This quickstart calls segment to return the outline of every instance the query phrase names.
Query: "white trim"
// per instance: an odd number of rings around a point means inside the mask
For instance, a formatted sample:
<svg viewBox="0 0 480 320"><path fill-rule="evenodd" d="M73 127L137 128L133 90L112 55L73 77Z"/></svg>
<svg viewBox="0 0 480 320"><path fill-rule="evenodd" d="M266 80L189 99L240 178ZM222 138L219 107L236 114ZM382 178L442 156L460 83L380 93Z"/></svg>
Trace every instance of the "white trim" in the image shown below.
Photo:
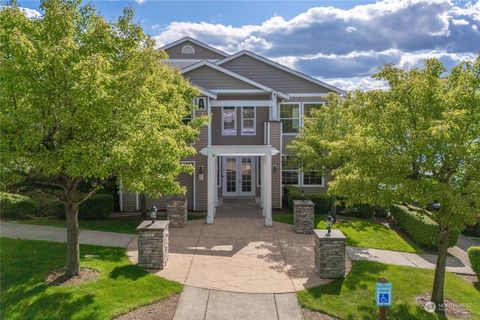
<svg viewBox="0 0 480 320"><path fill-rule="evenodd" d="M280 155L279 174L279 178L280 184L279 182L280 188L280 193L279 197L280 201L280 209L284 208L283 207L283 194L282 175L282 163L283 145L283 137L281 133L280 136ZM280 121L280 132L282 132L282 124Z"/></svg>
<svg viewBox="0 0 480 320"><path fill-rule="evenodd" d="M339 94L345 94L345 91L319 80L300 72L287 67L263 57L251 52L246 50L243 50L235 54L229 56L217 62L217 65L221 65L225 63L243 55L246 55L253 58L263 62L277 68L297 76L303 79L311 82L331 90Z"/></svg>
<svg viewBox="0 0 480 320"><path fill-rule="evenodd" d="M211 91L216 93L219 94L264 94L266 93L265 90L261 89L211 89Z"/></svg>
<svg viewBox="0 0 480 320"><path fill-rule="evenodd" d="M200 93L205 96L209 97L213 99L217 99L217 94L215 92L211 92L213 91L201 87L195 84L190 84L198 89L199 89Z"/></svg>
<svg viewBox="0 0 480 320"><path fill-rule="evenodd" d="M222 51L211 46L194 39L190 37L187 36L168 44L160 48L160 49L165 50L172 47L187 41L189 41L204 48L217 53L225 57L228 57L228 54Z"/></svg>
<svg viewBox="0 0 480 320"><path fill-rule="evenodd" d="M172 59L167 59L163 60L167 63L170 62L174 63L179 62L191 62L196 63L201 61L206 60L210 62L214 63L219 61L219 59L189 59L176 58Z"/></svg>
<svg viewBox="0 0 480 320"><path fill-rule="evenodd" d="M199 150L202 155L227 156L263 156L269 154L273 156L279 153L277 149L269 145L212 145Z"/></svg>
<svg viewBox="0 0 480 320"><path fill-rule="evenodd" d="M218 65L204 60L200 62L187 67L179 71L183 74L187 73L203 66L206 66L230 76L258 88L270 93L275 91L275 90L262 84L250 79L229 70L221 67ZM277 91L278 95L286 99L290 97L283 93Z"/></svg>
<svg viewBox="0 0 480 320"><path fill-rule="evenodd" d="M139 205L139 194L137 191L136 196L136 200L135 198L136 204L136 211L139 211L140 210Z"/></svg>
<svg viewBox="0 0 480 320"><path fill-rule="evenodd" d="M267 100L215 100L211 102L211 106L214 107L242 107L246 106L261 107L271 107L271 101Z"/></svg>
<svg viewBox="0 0 480 320"><path fill-rule="evenodd" d="M188 45L184 45L181 49L181 54L195 54L195 50L193 46L186 44Z"/></svg>
<svg viewBox="0 0 480 320"><path fill-rule="evenodd" d="M241 133L240 131L241 136L256 136L256 114L257 110L255 106L242 106L240 110L241 118ZM253 120L253 133L244 133L244 119L243 112L244 108L253 108L254 115ZM252 120L249 118L247 118L247 120Z"/></svg>
<svg viewBox="0 0 480 320"><path fill-rule="evenodd" d="M211 117L210 119L207 126L208 134L207 141L208 139L208 145L211 145L212 136L212 132ZM211 109L211 105L212 101L209 99L207 99L207 103L208 117L209 115L209 118L212 113Z"/></svg>
<svg viewBox="0 0 480 320"><path fill-rule="evenodd" d="M221 128L222 130L221 135L224 136L237 136L237 111L236 107L232 106L222 106L221 115L221 124L222 124ZM232 134L226 134L224 128L224 122L225 124L224 117L224 109L226 108L233 108L235 114L234 121L234 133Z"/></svg>
<svg viewBox="0 0 480 320"><path fill-rule="evenodd" d="M191 160L186 160L184 161L179 161L182 163L189 163L193 164L194 169L193 176L193 211L196 211L196 162ZM188 193L188 190L187 191Z"/></svg>
<svg viewBox="0 0 480 320"><path fill-rule="evenodd" d="M235 192L227 192L227 178L223 179L222 188L222 193L224 197L250 197L255 196L256 192L256 174L255 170L256 166L255 164L256 160L256 156L223 156L222 159L222 175L226 178L226 171L227 167L226 164L229 159L235 159ZM244 192L241 190L242 186L242 159L250 159L251 169L251 192Z"/></svg>
<svg viewBox="0 0 480 320"><path fill-rule="evenodd" d="M328 95L330 93L289 93L287 94L291 97L324 97Z"/></svg>

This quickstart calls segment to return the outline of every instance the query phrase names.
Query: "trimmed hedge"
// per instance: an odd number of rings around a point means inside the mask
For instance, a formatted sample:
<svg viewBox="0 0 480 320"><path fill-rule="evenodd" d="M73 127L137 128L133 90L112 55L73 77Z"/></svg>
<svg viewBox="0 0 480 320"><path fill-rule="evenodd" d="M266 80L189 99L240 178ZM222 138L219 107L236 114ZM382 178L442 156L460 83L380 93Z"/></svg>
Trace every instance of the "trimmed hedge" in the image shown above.
<svg viewBox="0 0 480 320"><path fill-rule="evenodd" d="M331 203L331 199L328 195L321 193L310 193L312 194L305 193L305 199L311 200L315 206L315 214L325 214L329 211ZM297 187L293 186L284 186L284 194L285 200L289 209L293 211L293 200L301 200L302 198L301 190Z"/></svg>
<svg viewBox="0 0 480 320"><path fill-rule="evenodd" d="M365 204L358 204L360 205L355 205L351 207L347 207L346 210L346 215L365 219L378 218L387 218L388 216L388 211L384 208L377 206Z"/></svg>
<svg viewBox="0 0 480 320"><path fill-rule="evenodd" d="M22 218L34 214L36 209L36 205L34 201L30 198L22 195L2 192L0 192L0 208L1 216L5 218Z"/></svg>
<svg viewBox="0 0 480 320"><path fill-rule="evenodd" d="M79 219L87 220L96 219L103 219L107 217L112 213L114 204L113 196L110 194L94 194L88 199L80 205L79 210Z"/></svg>
<svg viewBox="0 0 480 320"><path fill-rule="evenodd" d="M393 205L390 211L396 222L412 239L418 245L429 248L437 248L438 240L439 229L438 224L424 213L422 213L418 210L409 210L406 206L400 205ZM452 233L449 240L449 246L453 246L456 244L460 233Z"/></svg>
<svg viewBox="0 0 480 320"><path fill-rule="evenodd" d="M480 246L473 246L469 248L467 252L468 252L469 259L473 270L476 274L478 279L480 280Z"/></svg>

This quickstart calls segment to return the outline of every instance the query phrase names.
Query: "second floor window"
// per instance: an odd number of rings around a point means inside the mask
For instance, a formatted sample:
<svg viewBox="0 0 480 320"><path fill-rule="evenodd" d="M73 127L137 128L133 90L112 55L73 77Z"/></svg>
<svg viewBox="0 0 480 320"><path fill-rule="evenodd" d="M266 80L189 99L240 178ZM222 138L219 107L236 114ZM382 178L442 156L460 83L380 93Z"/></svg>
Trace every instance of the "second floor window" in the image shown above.
<svg viewBox="0 0 480 320"><path fill-rule="evenodd" d="M255 135L255 107L242 107L242 135Z"/></svg>
<svg viewBox="0 0 480 320"><path fill-rule="evenodd" d="M230 136L235 135L236 135L236 108L234 107L223 107L222 110L222 135Z"/></svg>
<svg viewBox="0 0 480 320"><path fill-rule="evenodd" d="M282 123L282 133L298 133L300 124L300 104L281 104L280 109L280 119Z"/></svg>

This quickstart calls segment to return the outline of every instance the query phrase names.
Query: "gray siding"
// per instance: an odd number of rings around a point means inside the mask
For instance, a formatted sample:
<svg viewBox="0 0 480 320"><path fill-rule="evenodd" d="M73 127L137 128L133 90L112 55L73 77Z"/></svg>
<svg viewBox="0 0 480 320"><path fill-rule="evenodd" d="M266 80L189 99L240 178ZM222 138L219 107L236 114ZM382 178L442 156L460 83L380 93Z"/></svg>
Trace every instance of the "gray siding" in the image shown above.
<svg viewBox="0 0 480 320"><path fill-rule="evenodd" d="M326 93L331 91L324 87L311 82L285 71L272 66L268 64L248 56L244 55L229 61L220 66L272 88L285 93Z"/></svg>
<svg viewBox="0 0 480 320"><path fill-rule="evenodd" d="M237 136L222 136L222 107L212 107L212 117L211 121L212 125L212 145L264 145L264 122L269 120L269 107L256 107L256 136L241 136L241 107L236 108L237 110Z"/></svg>
<svg viewBox="0 0 480 320"><path fill-rule="evenodd" d="M134 193L127 191L123 191L122 200L122 210L125 211L129 212L130 211L137 211L136 206L136 193Z"/></svg>
<svg viewBox="0 0 480 320"><path fill-rule="evenodd" d="M217 96L217 100L251 100L249 101L255 100L253 101L266 100L270 102L271 98L269 94L256 94L240 95L236 95L218 94Z"/></svg>
<svg viewBox="0 0 480 320"><path fill-rule="evenodd" d="M165 50L168 55L170 59L221 59L226 58L216 52L203 47L191 42L187 40L187 41L183 42ZM181 51L183 46L190 45L194 48L195 52L194 54L182 54Z"/></svg>
<svg viewBox="0 0 480 320"><path fill-rule="evenodd" d="M184 74L184 75L190 82L206 89L259 89L254 86L235 78L228 75L224 73L211 68L207 66L203 66L198 68Z"/></svg>
<svg viewBox="0 0 480 320"><path fill-rule="evenodd" d="M188 210L192 211L194 207L193 198L194 200L193 183L193 176L185 173L182 173L178 178L179 183L183 186L185 186L187 190L185 195L187 199ZM146 205L147 211L151 209L155 204L156 208L160 210L166 210L167 202L171 198L167 196L155 199L147 197L146 200Z"/></svg>
<svg viewBox="0 0 480 320"><path fill-rule="evenodd" d="M269 144L275 148L280 151L280 153L272 157L272 182L272 208L281 208L282 204L281 173L281 122L277 121L273 121L269 123L270 130L269 133ZM277 168L276 172L274 172L273 167Z"/></svg>

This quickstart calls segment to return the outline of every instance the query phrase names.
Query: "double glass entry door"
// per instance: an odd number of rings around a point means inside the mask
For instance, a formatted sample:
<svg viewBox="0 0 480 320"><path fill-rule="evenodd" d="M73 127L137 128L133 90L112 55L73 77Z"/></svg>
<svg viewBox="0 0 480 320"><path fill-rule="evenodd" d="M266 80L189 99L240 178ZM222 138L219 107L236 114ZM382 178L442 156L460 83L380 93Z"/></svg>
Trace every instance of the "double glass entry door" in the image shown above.
<svg viewBox="0 0 480 320"><path fill-rule="evenodd" d="M255 157L223 157L223 196L255 196L255 180L254 176L255 162Z"/></svg>

